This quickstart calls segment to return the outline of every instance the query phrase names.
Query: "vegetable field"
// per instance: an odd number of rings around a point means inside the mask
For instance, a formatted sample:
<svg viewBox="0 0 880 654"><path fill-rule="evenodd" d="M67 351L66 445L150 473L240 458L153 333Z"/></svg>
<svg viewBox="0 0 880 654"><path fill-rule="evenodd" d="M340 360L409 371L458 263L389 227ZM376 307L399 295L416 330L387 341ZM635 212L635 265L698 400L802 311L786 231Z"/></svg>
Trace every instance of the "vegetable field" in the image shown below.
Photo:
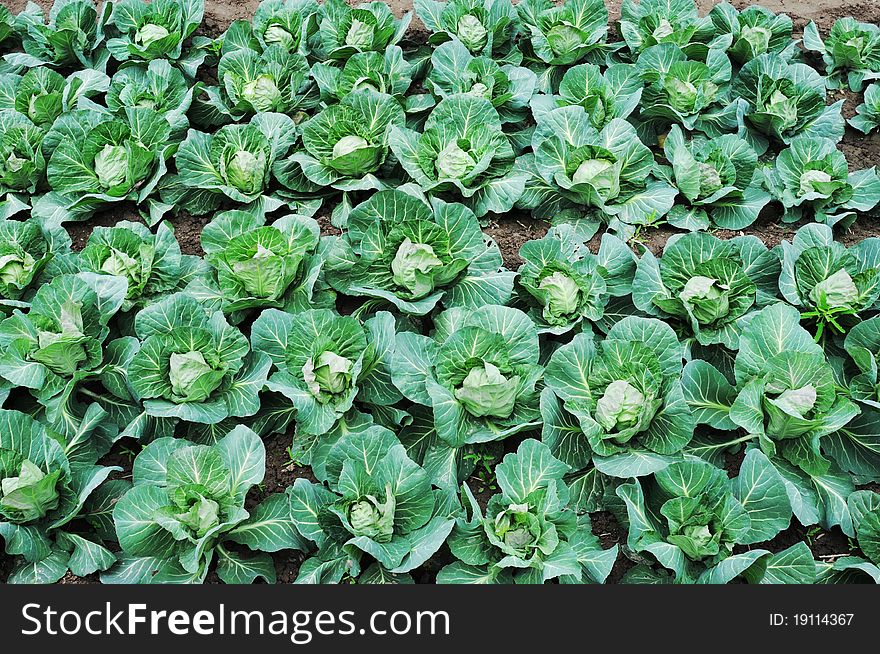
<svg viewBox="0 0 880 654"><path fill-rule="evenodd" d="M351 4L342 1L64 0L38 4L6 1L0 13L0 580L10 583L880 583L880 231L880 9L872 3L778 0L768 7L686 0L564 0L462 0Z"/></svg>

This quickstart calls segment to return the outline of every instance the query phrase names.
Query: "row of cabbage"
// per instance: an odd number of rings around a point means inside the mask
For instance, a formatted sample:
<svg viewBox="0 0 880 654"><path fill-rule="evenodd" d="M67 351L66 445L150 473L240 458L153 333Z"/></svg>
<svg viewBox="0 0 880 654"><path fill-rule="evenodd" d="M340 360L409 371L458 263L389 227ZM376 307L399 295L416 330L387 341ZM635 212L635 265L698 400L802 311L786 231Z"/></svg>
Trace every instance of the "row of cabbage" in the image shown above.
<svg viewBox="0 0 880 654"><path fill-rule="evenodd" d="M880 501L865 485L880 480L878 238L845 248L832 234L878 204L880 181L873 169L851 172L836 145L845 132L840 103L826 106L826 88L861 88L876 75L877 27L840 19L824 45L809 27L803 44L824 53L824 76L807 64L785 16L721 5L701 19L690 2L625 4L619 44L607 42L607 13L600 1L415 3L431 35L427 45L406 41L409 16L396 20L386 5L264 1L251 21L237 21L217 40L196 34L204 12L202 2L124 0L97 8L86 0L59 0L46 19L35 4L16 17L3 13L0 163L0 538L15 563L11 581L44 582L101 572L102 581L143 583L276 580L275 563L301 552L300 582L406 583L427 574L443 583L603 582L622 552L638 563L625 578L634 582L799 582L880 579ZM479 221L522 208L556 223L546 237L523 244L519 271L509 270ZM837 527L859 546L855 556L816 562L805 542L781 551L757 547L788 527L794 517L805 526ZM808 219L792 240L770 251L755 236L721 240L702 231L711 225L744 228L773 200L785 208L785 219ZM266 477L265 437L292 433L291 461L309 466L312 477L268 496L258 488ZM634 255L625 240L637 226L665 220L692 233L672 238L661 257ZM137 209L142 220L95 228L83 250L75 252L63 224L114 209ZM201 233L202 256L183 254L166 217L181 210L211 216ZM589 513L612 510L628 535L607 550L593 533ZM482 469L496 495L478 500L464 482ZM748 448L734 480L724 472L725 455ZM341 235L321 235L317 212L329 212ZM606 222L613 229L593 254L585 243ZM871 87L854 126L870 129ZM109 465L134 445L132 470Z"/></svg>
<svg viewBox="0 0 880 654"><path fill-rule="evenodd" d="M827 105L827 89L867 90L851 125L868 133L879 124L880 28L848 18L838 19L824 43L813 23L806 28L801 48L792 35L792 19L755 6L741 12L722 2L701 18L692 0L624 2L619 29L623 41L608 42L608 14L601 0L569 0L557 8L548 0L528 0L514 6L507 0L418 0L415 10L430 33L427 46L407 40L410 13L398 20L382 1L351 7L341 0L327 2L266 0L251 21L236 21L216 40L196 34L204 13L203 0L121 1L96 7L88 0L57 0L47 18L35 3L16 16L0 11L0 48L14 49L3 57L0 102L0 216L29 211L43 222L82 220L118 201L132 201L152 226L173 209L202 214L233 205L287 208L312 216L323 203L342 227L349 207L367 193L413 182L427 193L466 204L480 217L522 209L541 219L578 221L586 233L606 224L627 237L640 225L665 221L686 230L747 228L770 202L778 204L787 222L803 218L846 226L880 202L880 182L874 169L851 170L836 146L844 134L843 100Z"/></svg>

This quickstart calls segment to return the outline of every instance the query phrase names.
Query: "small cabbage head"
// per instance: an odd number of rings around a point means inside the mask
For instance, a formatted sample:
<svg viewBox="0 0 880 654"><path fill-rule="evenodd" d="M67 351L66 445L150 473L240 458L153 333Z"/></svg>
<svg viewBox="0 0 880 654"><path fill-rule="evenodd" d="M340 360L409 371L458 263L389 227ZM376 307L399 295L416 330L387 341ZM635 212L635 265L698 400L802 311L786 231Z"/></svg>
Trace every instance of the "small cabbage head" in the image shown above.
<svg viewBox="0 0 880 654"><path fill-rule="evenodd" d="M270 45L276 44L281 45L289 50L295 44L295 39L293 35L283 27L277 23L273 23L267 27L263 34L263 38L266 43Z"/></svg>
<svg viewBox="0 0 880 654"><path fill-rule="evenodd" d="M562 24L558 24L548 31L546 38L553 53L558 57L563 56L574 51L585 42L584 35L577 29L569 25Z"/></svg>
<svg viewBox="0 0 880 654"><path fill-rule="evenodd" d="M826 194L821 188L817 188L817 184L826 184L832 182L832 176L828 173L822 170L807 170L801 174L799 186L800 195L804 195L812 193Z"/></svg>
<svg viewBox="0 0 880 654"><path fill-rule="evenodd" d="M193 350L181 353L171 353L169 361L169 380L173 395L182 402L201 402L208 398L220 385L224 375L223 371L215 371L205 359L201 352Z"/></svg>
<svg viewBox="0 0 880 654"><path fill-rule="evenodd" d="M31 358L45 366L57 374L64 376L70 376L75 373L79 363L86 360L87 356L85 345L86 338L83 332L83 322L81 306L73 302L63 303L60 309L60 319L57 329L37 329L38 349L31 353Z"/></svg>
<svg viewBox="0 0 880 654"><path fill-rule="evenodd" d="M576 184L590 184L603 198L608 199L615 195L618 182L618 170L614 162L604 159L587 159L580 164L572 176L572 181Z"/></svg>
<svg viewBox="0 0 880 654"><path fill-rule="evenodd" d="M95 173L101 185L107 189L115 187L125 182L128 168L128 154L125 146L107 144L101 151L96 154L94 161L94 167Z"/></svg>
<svg viewBox="0 0 880 654"><path fill-rule="evenodd" d="M0 283L21 288L25 286L31 279L31 275L37 263L33 256L26 251L20 248L15 248L15 251L0 256Z"/></svg>
<svg viewBox="0 0 880 654"><path fill-rule="evenodd" d="M373 25L354 19L351 26L348 31L345 38L345 45L352 46L361 49L368 49L372 46L375 29Z"/></svg>
<svg viewBox="0 0 880 654"><path fill-rule="evenodd" d="M371 495L367 495L356 501L349 503L347 514L348 521L356 536L364 536L380 543L386 543L392 540L393 534L396 502L390 485L386 485L386 499L384 503Z"/></svg>
<svg viewBox="0 0 880 654"><path fill-rule="evenodd" d="M316 399L323 402L329 401L333 395L337 395L346 392L352 385L352 372L354 364L350 359L340 356L329 350L325 350L315 359L309 358L303 366L303 378L309 390Z"/></svg>
<svg viewBox="0 0 880 654"><path fill-rule="evenodd" d="M780 90L776 90L770 96L765 106L765 111L777 117L780 122L780 126L782 130L788 129L792 127L797 123L798 115L796 98L790 97Z"/></svg>
<svg viewBox="0 0 880 654"><path fill-rule="evenodd" d="M812 385L809 384L798 389L788 389L779 394L776 398L767 400L789 415L805 418L815 405L817 398L817 389Z"/></svg>
<svg viewBox="0 0 880 654"><path fill-rule="evenodd" d="M476 163L472 156L457 143L459 142L453 141L446 146L443 150L438 153L435 162L435 169L440 179L460 179L469 173L474 167Z"/></svg>
<svg viewBox="0 0 880 654"><path fill-rule="evenodd" d="M557 271L541 279L538 288L544 292L546 297L546 303L543 311L544 317L549 321L570 316L578 311L580 300L580 289L576 282L569 276L562 272Z"/></svg>
<svg viewBox="0 0 880 654"><path fill-rule="evenodd" d="M660 42L665 38L673 34L675 30L669 20L664 18L659 21L658 27L652 32L652 36L656 41Z"/></svg>
<svg viewBox="0 0 880 654"><path fill-rule="evenodd" d="M811 290L809 296L814 305L832 309L849 308L855 306L861 294L850 274L842 268L814 286Z"/></svg>
<svg viewBox="0 0 880 654"><path fill-rule="evenodd" d="M494 521L494 534L502 544L502 548L505 552L523 559L527 559L531 557L537 547L541 537L541 526L539 518L530 512L528 504L512 504L506 509L497 514Z"/></svg>
<svg viewBox="0 0 880 654"><path fill-rule="evenodd" d="M147 23L137 30L135 37L135 42L145 47L169 36L169 30L160 25L152 23Z"/></svg>
<svg viewBox="0 0 880 654"><path fill-rule="evenodd" d="M708 163L699 163L700 179L700 195L705 197L714 193L723 187L723 182L719 172L716 167Z"/></svg>
<svg viewBox="0 0 880 654"><path fill-rule="evenodd" d="M768 51L772 34L771 30L761 26L743 26L739 37L749 45L754 57L765 53Z"/></svg>
<svg viewBox="0 0 880 654"><path fill-rule="evenodd" d="M480 82L476 82L478 83L473 84L468 94L473 96L480 97L486 99L491 99L491 91L488 86Z"/></svg>
<svg viewBox="0 0 880 654"><path fill-rule="evenodd" d="M475 367L471 369L463 381L461 387L455 390L455 396L474 417L486 417L507 418L512 414L519 391L520 377L513 375L509 379L492 363L486 362L483 366Z"/></svg>
<svg viewBox="0 0 880 654"><path fill-rule="evenodd" d="M248 293L255 297L275 297L282 291L286 281L279 271L279 267L282 262L282 257L258 242L254 254L249 258L233 261L231 267L236 279Z"/></svg>
<svg viewBox="0 0 880 654"><path fill-rule="evenodd" d="M373 146L364 138L355 134L350 134L339 139L334 146L332 152L332 159L328 164L340 173L348 175L359 175L376 169L380 163L381 151Z"/></svg>
<svg viewBox="0 0 880 654"><path fill-rule="evenodd" d="M691 560L697 560L716 555L720 552L720 542L721 534L713 532L711 524L695 524L682 527L679 533L670 535L669 542L678 546Z"/></svg>
<svg viewBox="0 0 880 654"><path fill-rule="evenodd" d="M215 501L200 495L196 495L193 497L189 498L189 506L187 510L175 516L179 521L192 531L195 538L202 538L220 524L220 505Z"/></svg>
<svg viewBox="0 0 880 654"><path fill-rule="evenodd" d="M672 76L667 76L664 81L664 86L670 105L676 110L687 115L695 110L698 93L698 89L692 82Z"/></svg>
<svg viewBox="0 0 880 654"><path fill-rule="evenodd" d="M226 163L222 172L228 184L247 194L253 194L259 192L263 186L263 181L266 170L267 161L264 153L255 154L247 150L239 150L223 161Z"/></svg>
<svg viewBox="0 0 880 654"><path fill-rule="evenodd" d="M679 298L688 308L695 319L702 325L708 325L728 315L730 309L729 298L729 288L712 278L698 275L690 278L680 293Z"/></svg>
<svg viewBox="0 0 880 654"><path fill-rule="evenodd" d="M634 386L625 380L615 380L608 385L603 395L597 402L595 413L595 420L608 432L620 431L634 427L638 424L641 413L646 400L645 396Z"/></svg>
<svg viewBox="0 0 880 654"><path fill-rule="evenodd" d="M470 14L466 14L459 19L457 26L457 34L462 43L472 52L477 52L483 49L486 45L488 38L488 32L486 28L478 18Z"/></svg>
<svg viewBox="0 0 880 654"><path fill-rule="evenodd" d="M109 254L101 266L101 271L111 275L128 278L132 283L138 281L141 276L141 266L138 261L124 252L116 248L111 247Z"/></svg>
<svg viewBox="0 0 880 654"><path fill-rule="evenodd" d="M5 477L0 482L0 516L15 523L22 524L43 518L51 511L59 506L59 495L57 487L61 472L57 471L47 474L26 457L17 465L18 475ZM15 453L9 450L0 450L0 456L9 455L12 464L16 457Z"/></svg>
<svg viewBox="0 0 880 654"><path fill-rule="evenodd" d="M431 273L434 269L442 267L443 263L435 254L433 249L430 245L419 243L413 243L407 236L399 247L391 265L393 280L396 284L408 290L415 299L423 297L432 291L434 287Z"/></svg>
<svg viewBox="0 0 880 654"><path fill-rule="evenodd" d="M260 75L255 79L245 84L242 90L241 96L246 101L258 112L266 112L273 111L278 105L281 100L282 95L273 78L267 75Z"/></svg>

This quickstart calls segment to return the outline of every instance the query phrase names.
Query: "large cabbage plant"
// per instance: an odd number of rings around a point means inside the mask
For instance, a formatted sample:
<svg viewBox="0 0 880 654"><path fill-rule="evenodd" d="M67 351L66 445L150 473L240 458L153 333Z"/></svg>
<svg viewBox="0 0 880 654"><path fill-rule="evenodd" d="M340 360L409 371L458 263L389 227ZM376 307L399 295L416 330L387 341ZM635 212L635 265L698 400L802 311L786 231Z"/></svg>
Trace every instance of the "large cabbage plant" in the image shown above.
<svg viewBox="0 0 880 654"><path fill-rule="evenodd" d="M810 550L803 542L777 553L759 548L734 553L735 545L759 543L771 539L789 525L792 513L784 480L761 451L751 450L745 457L737 477L729 479L724 471L696 457L689 457L658 472L650 480L638 480L618 486L616 493L625 502L628 527L627 543L630 550L649 556L659 567L642 563L628 574L655 582L723 584L739 578L751 583L814 583L815 566Z"/></svg>
<svg viewBox="0 0 880 654"><path fill-rule="evenodd" d="M617 557L618 545L604 550L592 530L589 515L577 516L571 505L571 491L562 480L569 467L553 456L547 446L531 438L522 442L515 453L507 454L495 469L500 493L491 496L484 512L465 483L462 488L469 514L458 518L447 543L457 560L443 568L438 575L438 583L451 584L545 583L554 580L567 584L604 583Z"/></svg>
<svg viewBox="0 0 880 654"><path fill-rule="evenodd" d="M738 349L742 326L740 319L755 310L775 301L778 294L777 284L780 272L780 262L775 252L769 250L756 236L741 236L725 241L704 232L670 237L660 259L647 250L639 261L633 284L633 303L641 310L677 326L683 340L690 345L694 342L702 346L721 345L732 350Z"/></svg>
<svg viewBox="0 0 880 654"><path fill-rule="evenodd" d="M259 578L273 584L276 578L274 563L268 553L288 549L303 550L307 544L294 527L289 502L284 494L271 494L250 509L245 510L245 500L250 490L263 481L266 465L265 447L259 437L247 427L238 426L211 445L197 445L181 438L163 438L155 440L142 450L134 462L131 488L115 501L112 514L121 549L119 563L102 576L102 583L203 583L215 560L217 576L225 583L248 584Z"/></svg>
<svg viewBox="0 0 880 654"><path fill-rule="evenodd" d="M429 114L421 134L408 128L395 125L390 128L389 143L392 151L407 173L425 192L465 203L480 218L491 212L500 214L510 210L522 194L526 176L515 169L515 153L510 141L502 130L501 119L489 98L467 94L446 96Z"/></svg>
<svg viewBox="0 0 880 654"><path fill-rule="evenodd" d="M229 325L221 312L208 310L187 294L180 291L142 309L135 318L134 329L139 342L126 367L127 380L135 397L142 402L147 415L157 418L177 418L187 423L215 424L228 417L247 417L255 414L260 407L259 392L263 389L271 364L270 358L258 351L252 352L247 338L235 327Z"/></svg>
<svg viewBox="0 0 880 654"><path fill-rule="evenodd" d="M483 236L474 213L461 204L444 202L436 198L429 202L399 190L377 192L370 199L354 208L349 215L346 232L329 247L326 268L327 282L344 295L370 298L373 305L390 305L403 313L418 315L429 313L441 302L446 307L478 308L486 304L507 304L512 293L514 274L504 270L500 252L496 244Z"/></svg>
<svg viewBox="0 0 880 654"><path fill-rule="evenodd" d="M85 513L83 508L92 493L114 472L121 468L95 465L95 457L73 456L78 444L66 442L40 422L19 411L0 409L0 538L3 542L6 554L16 562L7 583L56 583L69 571L77 576L82 577L107 569L116 562L116 556L89 533L78 528L89 524L75 522Z"/></svg>
<svg viewBox="0 0 880 654"><path fill-rule="evenodd" d="M434 489L429 474L412 460L392 431L379 426L372 426L343 436L328 450L321 471L325 486L298 479L288 491L291 513L302 536L314 543L315 555L303 562L296 583L338 583L347 575L353 578L372 561L386 574L405 575L426 562L442 546L454 525L452 515L457 508L445 491Z"/></svg>
<svg viewBox="0 0 880 654"><path fill-rule="evenodd" d="M543 439L554 454L576 469L583 469L591 459L601 473L615 477L641 476L663 469L678 458L681 451L694 437L694 419L684 397L681 382L683 348L671 327L656 319L631 316L616 322L603 340L598 341L588 334L579 334L570 342L555 351L548 362L545 377L546 387L541 398L541 408L544 421Z"/></svg>

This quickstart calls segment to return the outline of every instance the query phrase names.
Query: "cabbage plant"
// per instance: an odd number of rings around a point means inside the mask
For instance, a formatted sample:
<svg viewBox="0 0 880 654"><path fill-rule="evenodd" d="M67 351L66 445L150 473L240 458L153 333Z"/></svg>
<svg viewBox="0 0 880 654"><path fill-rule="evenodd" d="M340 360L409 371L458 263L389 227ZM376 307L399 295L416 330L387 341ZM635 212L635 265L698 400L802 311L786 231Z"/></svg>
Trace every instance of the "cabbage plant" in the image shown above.
<svg viewBox="0 0 880 654"><path fill-rule="evenodd" d="M859 212L868 212L875 208L880 200L880 180L874 167L859 171L850 172L845 156L837 147L833 140L821 138L799 137L791 142L790 146L779 154L773 167L764 168L766 187L782 205L785 211L783 221L793 222L803 217L813 216L816 221L834 225L842 221L844 225L852 224Z"/></svg>
<svg viewBox="0 0 880 654"><path fill-rule="evenodd" d="M431 33L428 40L431 45L439 45L451 40L458 40L473 56L484 56L504 64L519 64L522 56L518 48L514 47L514 40L519 33L521 28L517 11L510 0L450 0L446 2L435 0L414 0L414 6L417 15Z"/></svg>
<svg viewBox="0 0 880 654"><path fill-rule="evenodd" d="M91 110L78 110L66 114L54 124L47 136L59 142L52 152L47 167L47 181L53 192L43 199L43 205L35 207L35 212L45 215L53 211L60 211L69 219L83 219L102 206L127 200L140 204L146 203L167 170L166 161L174 147L169 141L171 126L160 114L146 107L132 107L124 110L124 117L118 118L112 115Z"/></svg>
<svg viewBox="0 0 880 654"><path fill-rule="evenodd" d="M328 450L324 467L329 488L300 479L287 491L293 518L303 537L313 542L317 551L313 557L306 560L300 569L297 583L339 583L346 574L354 578L370 558L391 574L405 574L422 565L440 549L453 527L452 506L443 491L433 489L429 474L412 460L392 431L374 425L345 435Z"/></svg>
<svg viewBox="0 0 880 654"><path fill-rule="evenodd" d="M0 375L11 383L29 390L33 396L45 404L73 385L95 374L103 361L103 343L110 333L108 323L120 308L125 298L127 284L124 278L84 273L59 275L39 287L31 299L27 314L17 309L0 324Z"/></svg>
<svg viewBox="0 0 880 654"><path fill-rule="evenodd" d="M667 467L693 438L694 419L682 392L681 377L683 349L671 327L656 319L629 316L616 323L603 340L597 342L591 334L580 334L554 352L547 364L545 379L547 389L542 397L542 414L544 418L544 440L554 454L580 470L591 459L601 473L615 477L629 477L645 475ZM557 428L561 408L573 417L577 428L569 432ZM562 407L553 402L553 394L561 401Z"/></svg>
<svg viewBox="0 0 880 654"><path fill-rule="evenodd" d="M751 315L743 329L734 367L735 387L710 364L704 361L691 361L685 369L685 392L699 422L724 430L744 429L769 457L781 460L777 467L792 466L795 479L799 474L819 478L834 471L822 441L845 426L859 413L859 408L844 394L822 349L800 324L800 315L796 308L777 302ZM713 398L717 401L707 403L704 398Z"/></svg>
<svg viewBox="0 0 880 654"><path fill-rule="evenodd" d="M245 500L250 489L263 481L265 470L265 448L259 437L247 427L237 426L213 445L197 445L181 438L160 438L147 445L134 460L131 488L117 499L112 509L113 521L121 550L118 564L100 577L103 583L202 583L216 560L216 575L225 583L240 584L251 583L258 578L274 584L275 570L270 552L305 549L306 543L293 527L289 503L283 494L270 494L252 509L245 510Z"/></svg>
<svg viewBox="0 0 880 654"><path fill-rule="evenodd" d="M291 114L314 105L316 100L313 85L309 80L309 65L304 55L288 51L283 45L272 45L260 51L247 47L238 48L224 54L219 61L217 72L219 87L205 87L203 96L198 96L196 109L199 123L207 125L237 122L256 113L270 112Z"/></svg>
<svg viewBox="0 0 880 654"><path fill-rule="evenodd" d="M723 470L695 457L689 457L656 473L652 480L636 480L618 487L615 492L625 504L629 527L626 543L633 552L648 556L661 567L655 568L643 563L636 569L644 578L675 583L728 583L738 578L753 583L780 583L782 574L789 583L814 583L815 565L809 550L803 542L775 555L764 549L750 549L734 554L734 545L759 543L770 539L788 526L792 515L784 479L759 450L747 452L738 477L729 480ZM795 559L797 566L790 562L791 570L776 573L774 562Z"/></svg>
<svg viewBox="0 0 880 654"><path fill-rule="evenodd" d="M26 308L28 296L38 288L41 274L54 255L51 237L37 221L32 220L24 221L0 220L0 316L7 314L14 308Z"/></svg>
<svg viewBox="0 0 880 654"><path fill-rule="evenodd" d="M84 506L90 495L114 472L122 469L96 465L93 459L88 460L71 458L72 444L61 440L42 423L19 411L0 409L0 539L4 544L6 554L16 562L7 583L44 584L57 582L69 571L77 576L83 577L108 568L117 561L115 555L96 540L94 534L79 531L74 521L82 515Z"/></svg>
<svg viewBox="0 0 880 654"><path fill-rule="evenodd" d="M590 328L582 323L599 323L603 318L605 308L611 298L627 296L632 292L632 281L635 270L635 256L623 241L609 234L603 235L598 255L593 255L579 236L577 228L569 224L561 224L550 229L545 237L524 243L519 252L523 263L518 272L518 285L520 296L529 308L529 315L538 328L538 333L562 334L579 328L589 332Z"/></svg>
<svg viewBox="0 0 880 654"><path fill-rule="evenodd" d="M124 278L127 283L127 292L121 307L123 311L140 308L169 294L183 289L192 278L204 273L206 267L199 257L182 254L172 228L165 221L159 224L154 235L143 223L121 221L112 227L96 227L92 232L85 246L78 254L82 269L98 274L105 274Z"/></svg>
<svg viewBox="0 0 880 654"><path fill-rule="evenodd" d="M856 107L857 114L848 120L849 124L856 129L865 134L869 134L880 127L880 84L876 83L868 86L864 93L864 102Z"/></svg>
<svg viewBox="0 0 880 654"><path fill-rule="evenodd" d="M735 135L729 134L709 139L699 135L687 142L679 125L673 125L664 142L664 154L671 167L656 169L657 176L665 178L682 193L688 204L675 205L668 215L669 222L675 226L693 231L708 228L711 223L722 228L736 230L752 225L772 198L762 187L760 173L756 174L759 157L749 143Z"/></svg>
<svg viewBox="0 0 880 654"><path fill-rule="evenodd" d="M309 54L311 50L311 40L317 32L320 13L319 4L313 0L261 0L252 18L253 33L261 45L265 49L275 45L280 45L288 51L303 54Z"/></svg>
<svg viewBox="0 0 880 654"><path fill-rule="evenodd" d="M689 55L697 56L702 54L704 58L708 42L715 36L716 30L709 16L700 17L694 0L625 0L621 6L620 32L631 55L635 57L648 48L661 44L671 44L685 49Z"/></svg>
<svg viewBox="0 0 880 654"><path fill-rule="evenodd" d="M639 114L642 120L658 125L659 132L664 125L679 124L689 131L696 130L714 135L712 122L707 120L706 114L717 111L724 98L723 92L731 78L731 64L726 54L720 49L709 49L705 61L690 59L684 50L671 43L663 43L644 50L639 56L635 65L645 83L641 99ZM727 110L732 111L733 104ZM716 116L713 120L722 120Z"/></svg>
<svg viewBox="0 0 880 654"><path fill-rule="evenodd" d="M500 492L490 498L484 513L466 483L462 488L462 495L466 497L470 515L458 518L448 542L451 551L457 560L443 568L438 575L438 583L453 584L519 583L539 584L558 579L559 583L603 583L610 573L618 552L617 544L605 551L591 529L589 515L577 516L571 505L571 492L562 479L569 467L552 456L547 446L531 438L520 443L515 453L507 454L495 469Z"/></svg>
<svg viewBox="0 0 880 654"><path fill-rule="evenodd" d="M537 84L536 74L527 68L510 65L500 65L491 58L483 56L474 57L460 41L454 39L436 47L431 58L432 68L426 80L428 88L441 99L458 94L465 94L488 99L498 113L502 123L519 123L529 115L529 106Z"/></svg>
<svg viewBox="0 0 880 654"><path fill-rule="evenodd" d="M299 188L295 180L302 174L315 188L329 187L347 191L379 189L384 188L383 176L379 171L389 153L389 132L395 128L401 128L405 121L404 111L394 96L363 88L345 96L341 102L325 108L302 126L302 142L305 150L295 152L279 164L278 179L295 190Z"/></svg>
<svg viewBox="0 0 880 654"><path fill-rule="evenodd" d="M45 173L46 163L42 148L44 132L24 115L12 109L0 109L0 197L10 193L27 195L34 194L41 182ZM5 201L0 206L12 207Z"/></svg>
<svg viewBox="0 0 880 654"><path fill-rule="evenodd" d="M442 302L443 306L475 309L486 304L507 304L512 293L514 274L504 270L498 245L484 237L474 214L465 206L436 199L428 202L399 190L377 192L349 213L346 232L330 246L325 269L327 282L339 292L349 296L372 298L372 305L390 304L400 312L415 315L426 315Z"/></svg>
<svg viewBox="0 0 880 654"><path fill-rule="evenodd" d="M581 64L567 68L559 83L558 94L541 94L534 96L531 102L531 111L539 123L547 113L559 107L578 105L584 108L593 127L600 130L615 118L626 119L635 111L641 98L643 83L636 68L632 65L616 63L611 65L604 71L594 64Z"/></svg>
<svg viewBox="0 0 880 654"><path fill-rule="evenodd" d="M107 40L106 47L115 59L121 62L134 61L150 61L160 59L173 61L192 79L205 56L204 50L197 47L184 48L185 43L194 33L201 23L204 15L204 0L154 0L148 3L143 0L120 0L113 4L113 11L107 25L108 30L115 30L120 35Z"/></svg>
<svg viewBox="0 0 880 654"><path fill-rule="evenodd" d="M751 142L760 155L768 149L770 141L790 144L796 136L831 139L837 143L843 136L845 125L841 114L842 100L827 106L824 77L805 64L788 62L782 56L769 54L757 57L743 67L731 86L732 94L742 106L739 110L739 135Z"/></svg>
<svg viewBox="0 0 880 654"><path fill-rule="evenodd" d="M274 113L259 113L246 124L227 125L210 134L190 129L185 140L181 143L175 155L177 174L166 179L160 190L163 202L178 206L198 216L214 210L226 200L240 205L253 203L266 195L269 188L273 164L289 151L298 138L298 130L291 117Z"/></svg>
<svg viewBox="0 0 880 654"><path fill-rule="evenodd" d="M270 358L275 370L266 384L267 389L284 395L296 408L297 431L304 436L321 436L330 431L353 406L355 401L381 406L389 406L400 400L400 394L391 386L388 366L394 347L394 318L388 312L381 312L363 324L352 316L340 316L330 309L312 309L292 314L268 308L254 321L251 332L252 348Z"/></svg>
<svg viewBox="0 0 880 654"><path fill-rule="evenodd" d="M565 0L559 7L549 0L524 0L515 6L523 28L521 45L527 58L545 65L558 66L575 64L589 58L596 63L616 47L606 43L608 28L608 12L602 0Z"/></svg>
<svg viewBox="0 0 880 654"><path fill-rule="evenodd" d="M802 318L816 324L816 338L821 339L826 329L832 334L843 335L851 325L868 312L876 309L880 290L880 239L870 238L848 248L834 240L831 228L825 225L811 224L800 227L791 241L783 241L781 248L782 269L779 278L779 288L783 299L802 311Z"/></svg>
<svg viewBox="0 0 880 654"><path fill-rule="evenodd" d="M327 63L317 63L312 66L311 73L319 88L322 99L328 104L342 101L348 94L364 89L370 89L379 93L394 96L407 112L421 111L431 106L434 101L424 94L408 94L416 67L405 59L402 49L398 46L389 46L384 53L372 52L357 53L348 58L342 67ZM421 106L426 101L431 102L426 107Z"/></svg>
<svg viewBox="0 0 880 654"><path fill-rule="evenodd" d="M792 19L787 14L777 14L756 4L739 11L726 1L713 6L709 14L717 36L730 34L732 38L731 44L728 48L728 53L733 61L740 65L744 65L757 57L767 54L776 54L788 61L797 55L796 41L792 38Z"/></svg>
<svg viewBox="0 0 880 654"><path fill-rule="evenodd" d="M200 86L189 86L182 72L163 59L151 60L147 66L129 66L120 69L112 78L105 98L107 109L119 116L124 116L126 109L140 107L153 110L164 118L172 128L172 134L169 138L175 140L182 140L189 125L187 114L192 103L194 93Z"/></svg>
<svg viewBox="0 0 880 654"><path fill-rule="evenodd" d="M489 213L503 213L510 210L523 192L525 175L514 169L515 157L512 145L502 130L501 119L489 99L468 94L458 94L446 97L429 114L421 134L405 127L393 125L389 133L389 145L406 172L425 192L463 202L480 218Z"/></svg>
<svg viewBox="0 0 880 654"><path fill-rule="evenodd" d="M466 445L503 439L539 425L539 391L537 385L544 371L538 363L539 355L537 329L525 313L510 307L487 305L474 310L449 309L435 317L435 334L429 337L410 332L398 332L391 364L393 382L403 395L412 402L431 408L439 447L457 451Z"/></svg>
<svg viewBox="0 0 880 654"><path fill-rule="evenodd" d="M847 86L854 92L860 92L864 87L865 82L880 77L880 28L876 24L860 22L850 17L843 17L835 21L826 40L823 41L815 24L811 22L805 27L803 43L806 49L820 54L824 60L826 76L825 80L828 88L839 88Z"/></svg>
<svg viewBox="0 0 880 654"><path fill-rule="evenodd" d="M600 132L594 128L586 111L580 105L557 108L545 115L535 129L532 140L533 154L522 155L517 165L530 174L518 206L531 209L536 218L547 219L559 218L561 214L592 218L594 232L600 221L609 222L616 218L615 228L621 223L633 225L659 219L671 209L677 191L664 182L649 179L655 156L640 140L635 128L623 119L612 119Z"/></svg>
<svg viewBox="0 0 880 654"><path fill-rule="evenodd" d="M297 215L282 216L268 224L266 218L254 212L232 210L218 214L202 229L201 242L206 261L214 271L212 277L199 277L189 284L186 291L206 303L214 303L234 320L245 316L236 314L253 308L284 307L293 312L309 308L319 300L316 292L324 258L318 253L319 227L314 219Z"/></svg>
<svg viewBox="0 0 880 654"><path fill-rule="evenodd" d="M11 53L4 58L11 64L32 67L44 65L77 69L84 68L103 70L110 56L109 50L104 47L104 29L111 15L113 3L104 3L99 11L94 0L54 0L47 16L39 5L32 2L15 18L24 53Z"/></svg>
<svg viewBox="0 0 880 654"><path fill-rule="evenodd" d="M323 5L323 12L319 27L319 45L315 50L320 59L344 60L356 53L369 51L384 52L388 46L395 45L401 40L412 18L412 12L405 13L401 19L395 18L388 4L384 2L374 1L367 2L351 7L343 0L327 0Z"/></svg>
<svg viewBox="0 0 880 654"><path fill-rule="evenodd" d="M222 313L208 310L185 292L170 295L144 308L135 317L134 330L140 342L126 367L127 380L136 398L142 402L146 415L158 418L177 418L188 423L215 424L228 417L246 417L255 414L260 407L259 394L265 383L272 361L259 351L252 352L247 338L236 328L228 324Z"/></svg>
<svg viewBox="0 0 880 654"><path fill-rule="evenodd" d="M648 249L641 258L633 282L633 302L640 310L676 325L687 342L695 341L703 346L720 344L733 351L738 348L742 329L741 318L753 311L775 301L778 293L777 284L781 270L778 256L754 236L743 236L722 240L708 234L698 232L670 238L659 261Z"/></svg>

